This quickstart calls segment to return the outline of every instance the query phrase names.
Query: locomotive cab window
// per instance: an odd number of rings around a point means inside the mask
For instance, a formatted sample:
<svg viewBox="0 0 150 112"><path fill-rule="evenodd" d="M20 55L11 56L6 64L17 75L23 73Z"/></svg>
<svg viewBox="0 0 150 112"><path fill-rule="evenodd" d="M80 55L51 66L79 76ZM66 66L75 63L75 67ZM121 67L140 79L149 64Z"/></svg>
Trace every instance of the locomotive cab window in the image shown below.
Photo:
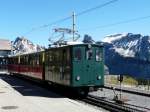
<svg viewBox="0 0 150 112"><path fill-rule="evenodd" d="M86 58L87 60L91 60L93 56L93 52L92 49L87 49L86 52Z"/></svg>
<svg viewBox="0 0 150 112"><path fill-rule="evenodd" d="M76 48L74 52L74 60L77 61L81 60L81 49L80 48Z"/></svg>
<svg viewBox="0 0 150 112"><path fill-rule="evenodd" d="M96 50L96 61L102 61L102 55L100 51L101 50Z"/></svg>

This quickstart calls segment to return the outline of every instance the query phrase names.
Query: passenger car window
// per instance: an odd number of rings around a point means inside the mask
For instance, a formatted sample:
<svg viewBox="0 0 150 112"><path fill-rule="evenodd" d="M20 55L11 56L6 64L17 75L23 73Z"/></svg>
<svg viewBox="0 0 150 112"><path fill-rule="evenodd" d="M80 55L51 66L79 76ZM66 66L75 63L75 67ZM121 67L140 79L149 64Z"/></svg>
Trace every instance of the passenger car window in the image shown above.
<svg viewBox="0 0 150 112"><path fill-rule="evenodd" d="M79 61L77 60L81 60L81 50L82 49L78 48L76 50L75 48L74 55L74 60Z"/></svg>
<svg viewBox="0 0 150 112"><path fill-rule="evenodd" d="M96 50L96 61L102 61L102 52L101 54L100 50Z"/></svg>

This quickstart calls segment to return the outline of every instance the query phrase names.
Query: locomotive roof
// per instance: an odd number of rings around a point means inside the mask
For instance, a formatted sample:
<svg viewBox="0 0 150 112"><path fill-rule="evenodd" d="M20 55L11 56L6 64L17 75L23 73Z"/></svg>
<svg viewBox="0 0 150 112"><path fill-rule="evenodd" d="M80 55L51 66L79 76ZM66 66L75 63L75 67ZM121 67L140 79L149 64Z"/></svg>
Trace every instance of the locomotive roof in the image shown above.
<svg viewBox="0 0 150 112"><path fill-rule="evenodd" d="M28 53L18 54L10 56L8 57L15 57L20 56L33 54L37 54L42 53L42 52L47 51L51 49L55 49L64 48L76 46L86 46L90 44L85 43L83 44L78 44L68 45L57 47L53 47L43 50L45 51L34 52ZM95 44L91 44L89 45L96 46L103 47L103 45Z"/></svg>
<svg viewBox="0 0 150 112"><path fill-rule="evenodd" d="M64 48L68 47L79 46L85 46L89 45L89 44L90 43L85 43L83 44L79 44L67 45L56 47L52 47L45 50L46 51L52 49ZM90 45L95 46L103 47L103 45L95 44L90 44Z"/></svg>

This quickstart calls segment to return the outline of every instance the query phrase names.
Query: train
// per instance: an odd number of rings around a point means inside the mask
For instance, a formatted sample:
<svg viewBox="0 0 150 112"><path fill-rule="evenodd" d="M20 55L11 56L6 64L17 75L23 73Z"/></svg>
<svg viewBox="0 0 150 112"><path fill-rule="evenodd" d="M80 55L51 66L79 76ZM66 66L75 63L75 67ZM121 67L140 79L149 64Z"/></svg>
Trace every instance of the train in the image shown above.
<svg viewBox="0 0 150 112"><path fill-rule="evenodd" d="M58 47L54 47L43 50L45 51L31 53L23 54L12 56L9 57L8 62L8 70L10 74L20 75L23 76L28 77L53 84L59 85L63 87L71 88L76 91L80 94L85 96L91 91L97 90L99 88L104 86L104 48L102 45L92 44L77 44L73 45L67 45Z"/></svg>

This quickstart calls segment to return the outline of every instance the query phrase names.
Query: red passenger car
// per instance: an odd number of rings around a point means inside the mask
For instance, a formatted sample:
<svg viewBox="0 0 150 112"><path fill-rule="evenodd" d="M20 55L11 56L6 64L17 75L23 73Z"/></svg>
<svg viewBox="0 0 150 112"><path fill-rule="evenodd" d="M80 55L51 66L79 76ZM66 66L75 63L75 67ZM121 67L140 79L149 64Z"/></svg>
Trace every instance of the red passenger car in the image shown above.
<svg viewBox="0 0 150 112"><path fill-rule="evenodd" d="M44 62L44 52L35 52L37 53L24 54L10 57L9 60L8 69L10 73L19 75L19 74L27 76L38 79L43 80L44 76L43 64Z"/></svg>

